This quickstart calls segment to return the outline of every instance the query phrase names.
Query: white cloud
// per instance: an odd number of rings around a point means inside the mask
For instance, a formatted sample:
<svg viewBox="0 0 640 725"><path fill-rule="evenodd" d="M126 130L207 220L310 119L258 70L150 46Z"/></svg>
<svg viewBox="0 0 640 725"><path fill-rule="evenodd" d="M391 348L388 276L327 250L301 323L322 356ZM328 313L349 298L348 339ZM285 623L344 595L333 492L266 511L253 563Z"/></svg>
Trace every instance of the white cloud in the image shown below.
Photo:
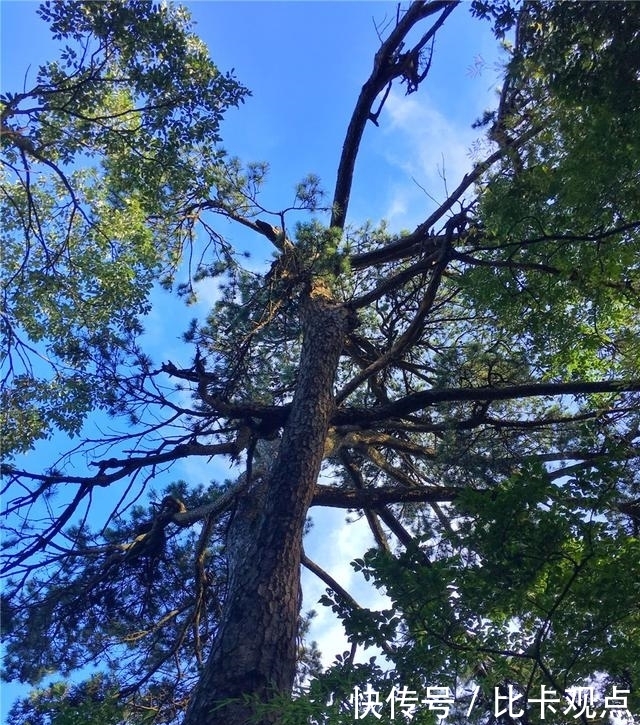
<svg viewBox="0 0 640 725"><path fill-rule="evenodd" d="M390 608L390 601L354 570L350 563L355 558L360 556L375 544L365 519L345 524L345 512L337 509L312 509L313 527L305 539L305 549L309 557L331 575L360 605L373 609ZM326 667L333 662L335 655L350 649L341 625L331 609L318 604L318 600L328 587L313 574L303 568L303 589L304 593L303 612L313 608L317 614L312 623L309 639L316 641L323 656L323 663ZM361 649L358 659L362 660L372 655L370 651L365 657Z"/></svg>
<svg viewBox="0 0 640 725"><path fill-rule="evenodd" d="M402 226L412 227L423 220L435 206L445 200L449 192L454 189L473 164L470 151L473 143L482 134L471 128L469 119L464 122L451 120L436 109L427 94L407 96L392 92L385 104L387 123L384 130L384 145L381 152L388 164L399 171L389 185L388 198L385 217L393 227Z"/></svg>

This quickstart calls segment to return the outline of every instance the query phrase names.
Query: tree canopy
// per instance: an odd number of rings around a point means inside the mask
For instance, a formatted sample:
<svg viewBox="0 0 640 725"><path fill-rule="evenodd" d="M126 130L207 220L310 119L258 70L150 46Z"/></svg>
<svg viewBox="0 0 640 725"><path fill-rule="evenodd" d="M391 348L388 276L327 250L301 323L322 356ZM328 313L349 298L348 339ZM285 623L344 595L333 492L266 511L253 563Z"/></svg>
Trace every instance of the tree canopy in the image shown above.
<svg viewBox="0 0 640 725"><path fill-rule="evenodd" d="M192 207L215 190L218 200L229 201L229 161L221 148L219 126L225 110L242 102L248 92L230 75L221 73L209 58L206 48L190 29L185 9L148 3L53 3L44 3L38 12L49 25L54 38L65 44L59 58L39 68L34 87L2 96L3 178L3 222L2 239L4 271L2 333L9 360L3 386L3 451L25 451L57 429L77 434L87 413L98 407L121 412L122 405L109 382L118 377L120 365L139 364L135 342L153 283L171 276L193 235Z"/></svg>
<svg viewBox="0 0 640 725"><path fill-rule="evenodd" d="M233 76L219 72L190 28L185 9L142 2L46 2L39 11L66 47L59 60L40 69L36 88L2 98L4 249L3 325L9 361L3 389L5 522L3 623L6 633L5 677L38 684L51 671L67 677L92 662L102 671L81 684L56 683L13 708L9 723L347 723L359 707L398 721L435 723L446 705L447 722L582 722L640 713L640 138L640 5L628 3L454 2L435 0L402 7L380 40L345 134L331 205L325 208L315 175L299 183L294 204L270 216L259 200L266 164L242 164L221 150L220 121L248 92ZM385 223L350 224L349 201L360 143L366 128L384 124L389 91L419 92L438 56L433 40L446 32L449 16L471 10L479 23L489 21L507 53L501 97L475 124L486 131L487 143L448 196L411 232L392 231ZM222 281L219 300L184 332L193 362L187 367L149 358L138 341L153 284L169 285L191 255L190 284L208 278ZM357 512L369 525L376 546L359 554L351 565L390 599L388 609L369 610L306 553L303 544L308 510L323 506ZM29 469L18 456L57 429L74 434L97 409L129 420L131 431L78 445L73 456L87 456L89 471ZM300 567L319 577L328 587L322 601L341 621L353 647L322 672L315 647L304 640L309 623L301 611ZM178 481L150 496L153 479L171 463L189 457L236 462L237 478L205 483ZM242 225L273 246L273 261L263 274L248 267L215 225L223 218ZM92 503L105 490L118 492L113 509L100 519ZM422 701L432 687L449 688L445 700ZM365 662L355 656L368 646L381 653ZM310 213L304 222L289 221L299 209Z"/></svg>

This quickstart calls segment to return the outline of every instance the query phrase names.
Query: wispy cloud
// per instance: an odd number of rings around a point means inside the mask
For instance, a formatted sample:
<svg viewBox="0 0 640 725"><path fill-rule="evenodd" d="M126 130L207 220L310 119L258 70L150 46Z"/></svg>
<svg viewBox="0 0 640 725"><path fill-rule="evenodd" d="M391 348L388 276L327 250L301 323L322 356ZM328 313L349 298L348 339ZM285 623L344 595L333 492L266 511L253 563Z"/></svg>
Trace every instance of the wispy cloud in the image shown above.
<svg viewBox="0 0 640 725"><path fill-rule="evenodd" d="M398 171L389 186L388 198L385 215L392 227L405 226L412 227L424 219L435 206L445 200L449 193L474 164L470 149L481 133L471 128L470 121L452 120L435 108L428 95L414 96L404 96L398 93L391 93L385 105L387 119L384 134L388 142L382 152L387 163Z"/></svg>
<svg viewBox="0 0 640 725"><path fill-rule="evenodd" d="M346 524L344 511L329 509L312 509L314 526L305 539L305 548L311 557L363 606L375 609L389 608L390 603L387 598L355 572L350 562L373 546L374 542L366 521L361 520ZM329 608L317 604L319 597L325 593L326 585L311 573L303 569L304 611L315 609L316 615L311 626L310 639L316 640L323 657L325 667L331 664L336 654L350 649L341 624Z"/></svg>

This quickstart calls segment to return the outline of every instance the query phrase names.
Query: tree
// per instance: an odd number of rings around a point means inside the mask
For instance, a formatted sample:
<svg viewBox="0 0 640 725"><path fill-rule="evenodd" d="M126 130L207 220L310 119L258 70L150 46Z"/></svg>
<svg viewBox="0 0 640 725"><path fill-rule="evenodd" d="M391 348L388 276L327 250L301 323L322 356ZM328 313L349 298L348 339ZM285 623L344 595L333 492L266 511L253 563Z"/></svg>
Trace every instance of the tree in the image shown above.
<svg viewBox="0 0 640 725"><path fill-rule="evenodd" d="M247 92L231 75L222 75L211 61L201 41L190 31L185 10L155 7L149 2L116 3L87 2L66 7L61 3L43 3L39 12L56 39L67 42L58 60L39 68L33 88L3 95L1 123L4 157L2 169L3 217L2 243L4 270L2 332L8 363L3 381L3 452L25 451L57 429L76 434L88 412L98 407L115 412L123 410L116 389L120 366L141 364L134 342L140 331L139 317L149 309L149 290L160 278L167 283L194 233L194 203L214 187L218 203L242 206L231 180L239 169L220 147L220 123L226 110L243 102ZM217 253L225 255L229 250L221 243Z"/></svg>
<svg viewBox="0 0 640 725"><path fill-rule="evenodd" d="M221 198L203 183L188 201L189 219L211 211L244 224L272 243L277 256L264 276L243 269L220 238L224 264L202 263L195 277L226 275L223 293L206 321L192 324L186 339L195 346L193 365L181 369L169 360L157 368L141 355L129 377L113 376L118 412L136 413L135 451L93 460L94 476L4 468L12 493L6 510L14 520L61 485L74 488L70 504L44 528L11 527L5 571L11 572L6 603L7 674L34 681L53 667L65 673L93 659L112 664L131 713L153 712L158 722L215 723L352 721L348 696L368 682L378 689L442 684L475 690L480 706L471 716L480 722L511 721L492 710L494 692L527 700L545 686L567 699L572 685L628 690L630 707L637 703L640 676L638 416L639 152L635 123L640 106L637 5L474 3L475 14L492 17L498 36L516 24L499 107L481 120L495 144L430 216L411 233L393 234L383 226L348 227L350 189L360 142L368 121L379 124L393 84L415 93L431 68L433 40L458 4L438 1L411 3L381 43L347 129L327 227L315 220L289 228L287 210L266 221L254 192L263 168L235 169ZM389 611L366 611L302 551L305 518L311 505L356 509L366 517L378 546L353 563L393 600ZM244 468L236 480L200 488L178 481L152 506L137 506L96 533L77 513L97 490L123 481L146 481L165 464L189 456L228 456ZM299 654L301 564L327 582L326 602L342 620L355 648L310 685L309 696L289 705ZM94 34L104 20L94 4L55 4L54 20L89 11ZM296 207L319 209L317 179L310 178L299 186ZM377 644L391 664L355 664L356 647ZM177 403L167 391L168 380L190 387L192 404ZM527 711L526 721L562 719L561 713ZM163 224L186 217L163 207ZM435 712L425 709L416 721L434 722ZM452 707L452 717L465 721L466 707ZM142 409L171 412L145 418ZM140 227L154 235L150 217Z"/></svg>

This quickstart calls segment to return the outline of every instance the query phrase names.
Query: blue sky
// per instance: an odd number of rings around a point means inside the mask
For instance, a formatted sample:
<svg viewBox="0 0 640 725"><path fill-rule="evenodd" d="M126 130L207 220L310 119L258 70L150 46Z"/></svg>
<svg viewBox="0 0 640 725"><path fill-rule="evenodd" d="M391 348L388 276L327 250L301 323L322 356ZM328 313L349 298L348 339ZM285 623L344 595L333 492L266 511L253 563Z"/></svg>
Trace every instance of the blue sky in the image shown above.
<svg viewBox="0 0 640 725"><path fill-rule="evenodd" d="M382 29L395 18L396 4L385 2L200 2L187 3L216 64L224 71L234 68L237 76L254 94L241 109L230 111L223 126L224 147L246 161L269 161L270 171L262 200L264 206L276 211L291 204L295 184L309 173L319 174L330 199L346 127L360 89L369 74L379 42L374 21ZM487 24L472 18L467 4L457 8L438 35L430 75L417 94L405 96L403 86L391 93L376 129L371 123L365 133L355 176L349 219L352 224L386 218L392 230L410 229L427 217L435 199L445 198L445 181L453 189L472 164L472 147L479 134L470 127L486 108L496 104L499 50ZM38 3L3 0L0 6L2 91L18 91L32 84L38 64L56 56L56 44L50 39L46 25L34 14ZM306 543L307 552L366 604L376 601L355 578L344 551L361 552L369 545L364 525L344 526L345 513L313 510L315 525ZM216 293L211 285L201 290L201 302L189 310L161 291L154 296L154 308L146 322L145 346L156 363L167 359L186 364L193 353L181 345L180 336L190 318L206 312ZM173 468L166 482L180 478L204 483L229 473L224 467L213 468L204 461L186 461ZM330 613L320 607L314 633L329 661L343 647ZM220 221L216 228L241 249L253 251L255 265L270 251L245 228ZM68 440L58 438L29 456L29 467L40 468L70 445ZM325 586L306 580L304 608L313 607ZM17 690L3 684L2 717Z"/></svg>

